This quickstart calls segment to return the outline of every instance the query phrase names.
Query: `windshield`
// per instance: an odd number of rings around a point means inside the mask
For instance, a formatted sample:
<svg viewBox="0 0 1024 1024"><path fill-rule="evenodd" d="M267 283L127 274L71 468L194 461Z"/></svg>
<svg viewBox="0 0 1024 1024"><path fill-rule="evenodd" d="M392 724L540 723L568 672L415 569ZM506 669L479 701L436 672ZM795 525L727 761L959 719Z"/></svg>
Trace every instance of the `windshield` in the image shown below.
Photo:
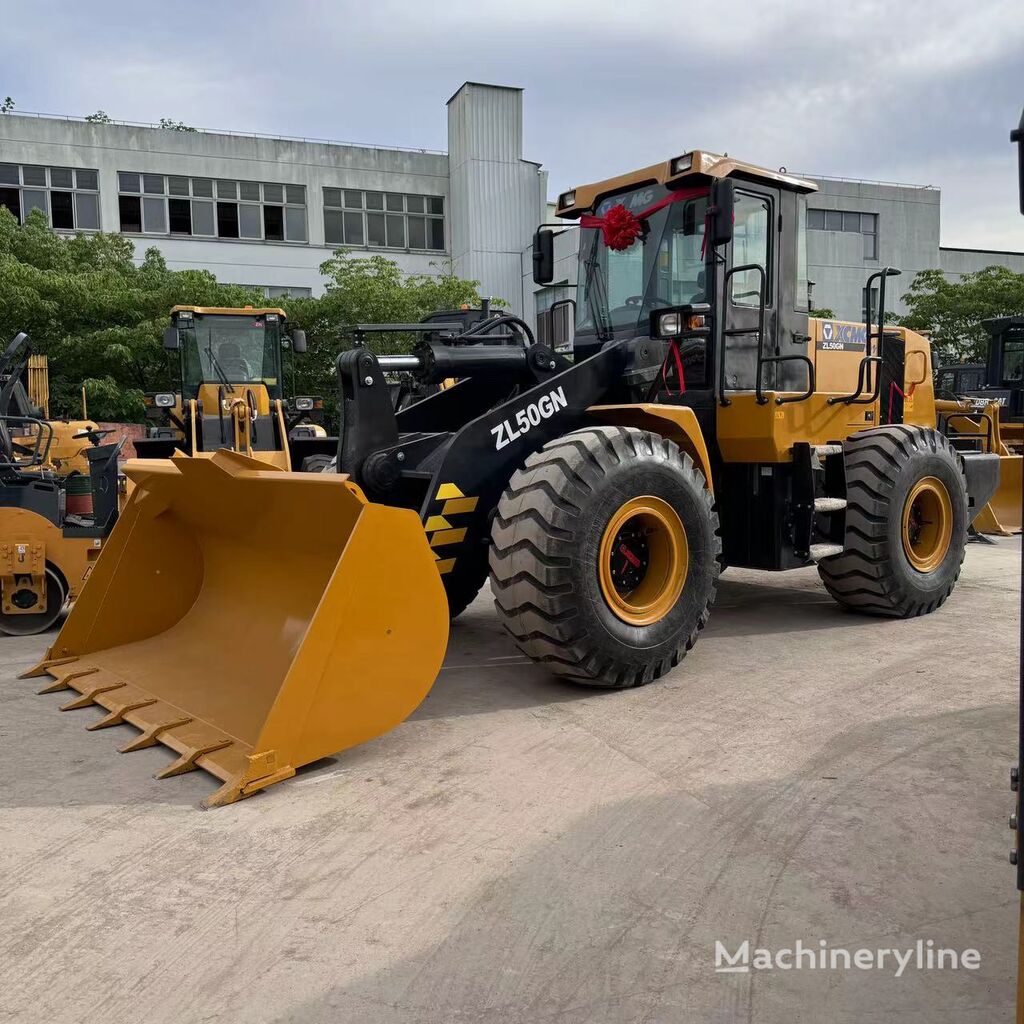
<svg viewBox="0 0 1024 1024"><path fill-rule="evenodd" d="M609 336L619 329L631 329L647 324L651 310L661 307L706 301L704 236L707 196L670 203L646 219L647 232L628 249L621 251L610 250L604 243L600 228L582 228L580 234L576 332L594 331ZM635 215L671 194L664 186L646 186L639 189L604 199L594 212L601 217L619 203Z"/></svg>
<svg viewBox="0 0 1024 1024"><path fill-rule="evenodd" d="M264 315L194 315L193 326L181 330L183 352L184 386L187 394L194 396L200 384L265 384L273 397L278 397L276 393L279 382L280 326L277 321L267 321Z"/></svg>

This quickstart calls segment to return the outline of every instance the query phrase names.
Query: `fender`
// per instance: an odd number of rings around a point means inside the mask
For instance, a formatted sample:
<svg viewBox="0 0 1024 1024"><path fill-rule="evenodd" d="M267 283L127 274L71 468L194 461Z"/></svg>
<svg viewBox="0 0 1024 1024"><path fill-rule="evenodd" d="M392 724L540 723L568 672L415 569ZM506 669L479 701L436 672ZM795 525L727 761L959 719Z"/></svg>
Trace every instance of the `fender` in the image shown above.
<svg viewBox="0 0 1024 1024"><path fill-rule="evenodd" d="M637 403L639 404L597 405L588 407L587 413L601 422L609 425L638 427L659 434L673 441L692 458L704 476L709 490L714 494L714 486L708 452L701 428L693 410L685 406L664 405L655 403Z"/></svg>

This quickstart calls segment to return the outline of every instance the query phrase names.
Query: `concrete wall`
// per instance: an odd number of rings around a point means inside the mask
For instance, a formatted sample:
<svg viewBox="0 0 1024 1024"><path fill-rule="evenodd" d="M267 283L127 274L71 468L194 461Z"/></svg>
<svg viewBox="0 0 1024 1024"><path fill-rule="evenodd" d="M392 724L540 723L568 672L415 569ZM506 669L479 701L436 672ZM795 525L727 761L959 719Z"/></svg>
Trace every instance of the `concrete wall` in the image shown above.
<svg viewBox="0 0 1024 1024"><path fill-rule="evenodd" d="M963 274L973 273L991 266L1003 266L1017 273L1024 273L1024 253L1014 252L948 248L939 248L940 268L946 277L956 282Z"/></svg>
<svg viewBox="0 0 1024 1024"><path fill-rule="evenodd" d="M209 268L221 281L245 284L306 287L318 294L324 285L317 268L336 248L324 242L323 190L325 186L443 196L450 250L451 218L447 155L206 133L182 133L167 130L6 115L0 118L0 159L4 162L99 169L102 230L119 231L118 170L305 185L306 189L308 243L200 239L147 234L132 236L139 257L153 244L162 251L173 269ZM421 253L387 249L378 251L396 261L407 273L436 273L449 253ZM352 250L357 253L375 251L364 247Z"/></svg>
<svg viewBox="0 0 1024 1024"><path fill-rule="evenodd" d="M939 189L814 178L820 191L808 196L808 208L876 214L878 218L878 259L865 260L862 234L825 230L808 230L809 278L814 281L813 302L814 306L832 308L840 319L861 320L863 289L869 275L886 266L896 267L903 273L887 282L886 309L900 313L906 310L900 298L917 271L938 266L940 199Z"/></svg>

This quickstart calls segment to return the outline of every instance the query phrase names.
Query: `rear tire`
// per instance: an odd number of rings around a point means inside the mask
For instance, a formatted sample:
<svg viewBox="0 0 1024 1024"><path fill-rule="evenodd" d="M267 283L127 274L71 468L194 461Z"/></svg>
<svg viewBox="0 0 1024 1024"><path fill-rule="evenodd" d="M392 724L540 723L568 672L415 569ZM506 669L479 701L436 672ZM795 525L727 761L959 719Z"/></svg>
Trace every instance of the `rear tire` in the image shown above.
<svg viewBox="0 0 1024 1024"><path fill-rule="evenodd" d="M303 459L300 468L300 472L307 473L337 472L331 467L336 465L336 457L327 455L312 455Z"/></svg>
<svg viewBox="0 0 1024 1024"><path fill-rule="evenodd" d="M0 633L18 636L25 636L41 633L52 627L59 617L67 600L67 592L65 584L55 569L46 565L46 611L17 614L6 614L0 611Z"/></svg>
<svg viewBox="0 0 1024 1024"><path fill-rule="evenodd" d="M929 428L895 425L853 434L844 444L847 491L846 529L843 553L819 562L818 571L830 595L842 605L860 613L893 617L911 617L932 612L946 600L958 579L964 555L968 525L968 502L965 476L959 459L944 436Z"/></svg>
<svg viewBox="0 0 1024 1024"><path fill-rule="evenodd" d="M660 677L680 662L707 622L715 596L721 546L712 497L701 473L675 443L645 430L606 426L579 430L551 442L513 476L499 504L492 530L491 583L499 615L523 652L556 673L590 685L615 688L642 685Z"/></svg>

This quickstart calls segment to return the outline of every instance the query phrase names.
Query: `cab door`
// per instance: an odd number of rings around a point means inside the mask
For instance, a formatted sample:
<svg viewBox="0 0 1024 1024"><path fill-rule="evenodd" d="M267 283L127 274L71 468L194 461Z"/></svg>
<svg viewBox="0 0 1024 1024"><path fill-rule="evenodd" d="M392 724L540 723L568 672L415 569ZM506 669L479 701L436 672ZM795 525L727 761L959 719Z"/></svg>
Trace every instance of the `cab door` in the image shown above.
<svg viewBox="0 0 1024 1024"><path fill-rule="evenodd" d="M735 192L734 238L727 248L723 303L724 315L724 365L723 382L725 390L753 391L756 386L758 342L763 331L763 356L773 356L778 322L778 276L777 267L779 207L779 190L738 183ZM770 369L766 367L762 378L770 377ZM762 387L770 386L770 380L762 379Z"/></svg>

